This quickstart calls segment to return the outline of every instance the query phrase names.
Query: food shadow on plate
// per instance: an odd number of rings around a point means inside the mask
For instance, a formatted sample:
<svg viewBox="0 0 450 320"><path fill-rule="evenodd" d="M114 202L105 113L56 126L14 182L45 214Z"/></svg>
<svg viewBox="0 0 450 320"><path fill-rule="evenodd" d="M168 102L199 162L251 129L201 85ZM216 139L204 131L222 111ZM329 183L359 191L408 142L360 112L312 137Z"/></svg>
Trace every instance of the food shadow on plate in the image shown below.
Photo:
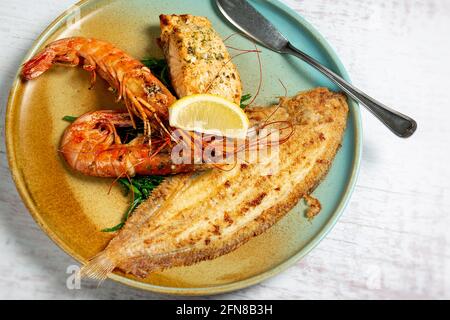
<svg viewBox="0 0 450 320"><path fill-rule="evenodd" d="M141 59L152 58L162 58L164 57L163 52L158 43L158 40L161 34L161 30L159 25L152 25L148 27L147 27L145 31L146 33L152 41L148 41L146 44L146 48L147 56L143 57L137 57Z"/></svg>

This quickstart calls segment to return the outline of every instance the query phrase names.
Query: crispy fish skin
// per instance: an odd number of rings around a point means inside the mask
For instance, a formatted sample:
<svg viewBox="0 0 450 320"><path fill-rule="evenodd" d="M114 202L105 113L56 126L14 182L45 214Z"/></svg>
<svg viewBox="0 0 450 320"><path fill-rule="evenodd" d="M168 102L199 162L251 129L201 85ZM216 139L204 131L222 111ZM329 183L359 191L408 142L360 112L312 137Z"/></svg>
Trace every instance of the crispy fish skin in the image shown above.
<svg viewBox="0 0 450 320"><path fill-rule="evenodd" d="M236 66L232 63L231 58L223 41L213 28L208 18L189 15L160 15L161 32L160 43L169 65L172 83L179 97L205 93L221 96L239 105L242 93L242 86L240 76Z"/></svg>
<svg viewBox="0 0 450 320"><path fill-rule="evenodd" d="M286 98L281 99L279 109L269 108L253 108L247 112L254 123L264 121L273 111L278 110L270 121L281 121L289 119L295 123L295 133L279 150L279 168L267 175L267 163L242 164L230 171L214 170L200 174L189 174L171 178L165 182L156 190L147 203L140 207L120 233L113 239L105 250L91 261L82 271L83 275L102 280L116 268L139 277L146 277L149 273L177 266L187 266L224 255L238 248L252 238L259 235L272 226L296 205L300 199L310 194L327 173L341 144L347 121L348 107L344 95L331 92L327 89L321 88L302 93L290 99Z"/></svg>

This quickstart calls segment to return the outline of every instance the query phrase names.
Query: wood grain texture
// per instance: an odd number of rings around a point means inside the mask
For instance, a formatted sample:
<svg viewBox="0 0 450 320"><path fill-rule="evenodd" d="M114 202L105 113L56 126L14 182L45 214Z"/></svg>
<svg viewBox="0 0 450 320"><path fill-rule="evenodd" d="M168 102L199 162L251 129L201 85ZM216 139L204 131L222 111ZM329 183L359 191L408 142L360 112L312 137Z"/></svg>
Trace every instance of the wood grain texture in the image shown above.
<svg viewBox="0 0 450 320"><path fill-rule="evenodd" d="M360 177L350 205L337 225L325 240L304 259L280 275L252 288L213 298L248 299L284 299L347 298L366 299L415 298L419 299L450 298L450 149L449 103L450 49L448 34L450 27L450 0L364 0L360 1L346 0L283 0L316 27L329 41L343 60L355 84L380 100L416 118L419 123L419 132L408 141L396 138L368 113L363 111L364 131L364 153ZM6 160L3 130L6 100L13 77L25 53L42 30L58 15L76 1L70 0L18 0L1 3L0 11L0 94L2 139L0 145L0 262L0 298L84 299L167 299L172 298L128 288L109 281L99 288L94 284L83 283L82 290L67 290L66 285L66 268L75 262L52 243L31 218L21 201L11 180Z"/></svg>

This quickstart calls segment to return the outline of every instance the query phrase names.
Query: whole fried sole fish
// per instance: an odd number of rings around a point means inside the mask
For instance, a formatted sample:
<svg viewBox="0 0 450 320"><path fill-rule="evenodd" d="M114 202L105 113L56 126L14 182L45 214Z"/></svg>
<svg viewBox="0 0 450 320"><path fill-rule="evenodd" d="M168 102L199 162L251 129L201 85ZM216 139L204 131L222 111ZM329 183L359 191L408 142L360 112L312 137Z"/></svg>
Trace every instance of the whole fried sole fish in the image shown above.
<svg viewBox="0 0 450 320"><path fill-rule="evenodd" d="M149 273L177 266L187 266L206 260L213 259L236 249L252 238L259 235L272 226L296 205L301 198L306 197L309 202L315 202L308 196L326 174L340 146L346 126L348 107L344 96L321 88L299 94L292 98L282 98L278 107L266 108L252 108L248 113L253 122L264 122L272 114L270 121L284 121L288 119L295 124L295 134L279 148L279 161L277 170L267 174L268 163L240 164L231 171L213 170L200 174L189 174L170 178L154 191L150 199L137 210L127 223L125 227L110 243L105 250L91 260L82 270L82 275L103 281L115 269L141 277L146 277Z"/></svg>

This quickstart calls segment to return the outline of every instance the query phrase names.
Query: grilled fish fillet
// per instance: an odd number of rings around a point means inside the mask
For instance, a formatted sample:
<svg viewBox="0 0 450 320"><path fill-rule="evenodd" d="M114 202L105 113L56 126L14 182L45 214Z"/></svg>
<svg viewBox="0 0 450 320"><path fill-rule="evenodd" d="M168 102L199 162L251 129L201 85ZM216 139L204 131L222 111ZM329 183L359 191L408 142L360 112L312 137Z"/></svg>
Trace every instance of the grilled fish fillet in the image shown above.
<svg viewBox="0 0 450 320"><path fill-rule="evenodd" d="M233 63L225 45L220 37L216 32L207 18L189 15L160 15L161 33L160 42L170 69L172 84L178 96L182 97L194 94L208 93L221 96L239 105L242 93L242 86L239 72Z"/></svg>
<svg viewBox="0 0 450 320"><path fill-rule="evenodd" d="M230 171L213 170L200 174L189 174L170 178L156 189L149 200L130 218L125 227L110 243L104 251L90 261L82 270L82 275L101 280L105 279L110 272L117 268L127 273L145 278L149 273L177 266L188 266L204 260L212 259L230 252L271 227L297 204L300 199L309 195L326 174L340 146L346 126L348 107L344 96L324 89L317 89L289 98L281 99L279 108L253 108L247 112L252 122L263 122L276 110L270 121L283 121L288 119L295 124L295 134L279 148L279 169L269 175L265 174L268 163L242 164Z"/></svg>

